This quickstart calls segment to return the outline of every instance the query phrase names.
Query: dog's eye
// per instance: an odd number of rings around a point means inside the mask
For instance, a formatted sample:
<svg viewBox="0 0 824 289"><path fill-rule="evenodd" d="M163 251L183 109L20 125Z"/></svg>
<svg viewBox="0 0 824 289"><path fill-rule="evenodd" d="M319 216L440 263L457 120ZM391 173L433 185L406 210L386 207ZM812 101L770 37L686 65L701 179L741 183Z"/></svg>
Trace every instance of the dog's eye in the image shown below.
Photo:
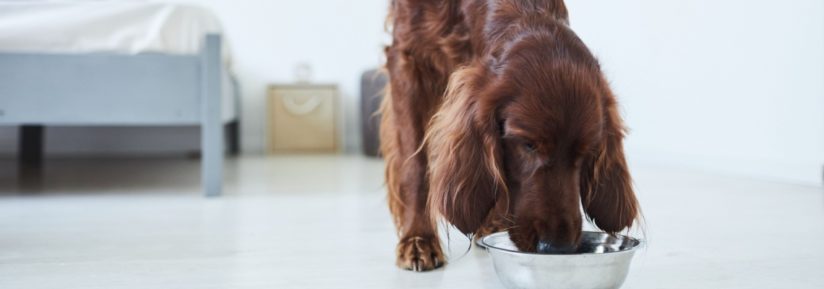
<svg viewBox="0 0 824 289"><path fill-rule="evenodd" d="M522 144L524 149L528 152L533 152L536 150L536 146L531 142L525 142Z"/></svg>

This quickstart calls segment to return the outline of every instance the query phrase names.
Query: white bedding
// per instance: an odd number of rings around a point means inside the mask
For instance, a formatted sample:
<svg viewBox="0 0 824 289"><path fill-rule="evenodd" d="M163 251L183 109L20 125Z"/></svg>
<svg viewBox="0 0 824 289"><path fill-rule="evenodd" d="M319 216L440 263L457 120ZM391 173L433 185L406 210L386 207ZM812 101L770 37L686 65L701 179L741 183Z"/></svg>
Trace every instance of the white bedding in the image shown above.
<svg viewBox="0 0 824 289"><path fill-rule="evenodd" d="M9 52L82 53L95 52L108 52L134 54L145 52L154 52L176 54L197 54L206 33L221 33L221 26L218 20L210 11L196 6L138 1L0 1L0 51ZM224 46L224 59L228 61L228 47Z"/></svg>

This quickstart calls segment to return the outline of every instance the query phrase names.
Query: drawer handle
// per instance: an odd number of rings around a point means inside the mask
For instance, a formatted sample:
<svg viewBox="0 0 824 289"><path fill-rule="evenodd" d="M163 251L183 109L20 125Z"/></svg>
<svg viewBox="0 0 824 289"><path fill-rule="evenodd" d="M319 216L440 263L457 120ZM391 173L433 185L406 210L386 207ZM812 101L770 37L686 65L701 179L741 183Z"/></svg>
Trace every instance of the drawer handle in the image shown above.
<svg viewBox="0 0 824 289"><path fill-rule="evenodd" d="M283 104L287 111L293 114L298 116L305 115L312 112L319 107L322 102L322 97L316 96L312 96L306 101L302 103L298 103L295 96L286 96L282 97Z"/></svg>

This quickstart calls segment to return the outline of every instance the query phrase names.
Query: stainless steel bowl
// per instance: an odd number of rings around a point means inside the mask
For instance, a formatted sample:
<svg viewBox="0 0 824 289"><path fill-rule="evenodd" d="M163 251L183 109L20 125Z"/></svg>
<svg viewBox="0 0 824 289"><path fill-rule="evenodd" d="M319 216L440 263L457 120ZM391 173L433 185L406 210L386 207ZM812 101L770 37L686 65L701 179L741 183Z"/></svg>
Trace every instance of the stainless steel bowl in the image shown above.
<svg viewBox="0 0 824 289"><path fill-rule="evenodd" d="M512 289L615 289L620 288L626 278L633 255L642 242L630 237L618 235L614 236L607 233L584 231L578 249L575 253L567 254L552 254L520 252L510 239L507 232L497 233L484 237L481 241L491 254L495 270L499 278L506 287Z"/></svg>

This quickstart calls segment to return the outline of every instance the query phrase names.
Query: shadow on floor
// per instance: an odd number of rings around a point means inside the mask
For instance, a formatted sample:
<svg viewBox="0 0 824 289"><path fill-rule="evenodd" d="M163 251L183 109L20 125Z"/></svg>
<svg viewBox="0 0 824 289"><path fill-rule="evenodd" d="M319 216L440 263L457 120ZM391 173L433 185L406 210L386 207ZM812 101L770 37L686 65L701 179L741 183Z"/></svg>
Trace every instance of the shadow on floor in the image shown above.
<svg viewBox="0 0 824 289"><path fill-rule="evenodd" d="M50 159L45 161L42 169L20 168L15 160L11 159L0 160L0 195L7 195L78 194L138 193L155 192L195 194L199 193L200 163L198 159L164 158L147 158L133 159L129 158L89 159L71 158L67 159Z"/></svg>

